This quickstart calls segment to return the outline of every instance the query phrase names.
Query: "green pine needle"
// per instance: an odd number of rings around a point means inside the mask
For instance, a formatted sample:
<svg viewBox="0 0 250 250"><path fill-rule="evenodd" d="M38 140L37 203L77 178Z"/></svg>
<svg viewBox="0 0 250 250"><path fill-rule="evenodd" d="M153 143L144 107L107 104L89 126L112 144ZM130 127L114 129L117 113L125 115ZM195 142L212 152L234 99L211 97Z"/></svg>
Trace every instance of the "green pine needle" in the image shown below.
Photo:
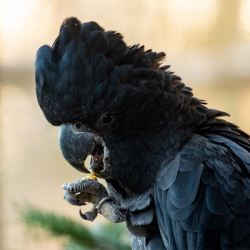
<svg viewBox="0 0 250 250"><path fill-rule="evenodd" d="M107 223L100 225L96 228L90 229L81 223L74 220L68 217L63 215L59 215L53 212L45 212L31 206L29 206L21 209L19 213L20 213L22 219L27 226L32 227L36 227L41 228L55 237L62 236L66 237L68 240L64 245L64 250L92 250L105 249L114 250L118 249L125 250L131 250L128 233L125 228L124 223L117 224L111 223Z"/></svg>
<svg viewBox="0 0 250 250"><path fill-rule="evenodd" d="M73 241L69 241L65 243L64 246L63 250L93 250L93 248L91 248L81 245L80 244Z"/></svg>

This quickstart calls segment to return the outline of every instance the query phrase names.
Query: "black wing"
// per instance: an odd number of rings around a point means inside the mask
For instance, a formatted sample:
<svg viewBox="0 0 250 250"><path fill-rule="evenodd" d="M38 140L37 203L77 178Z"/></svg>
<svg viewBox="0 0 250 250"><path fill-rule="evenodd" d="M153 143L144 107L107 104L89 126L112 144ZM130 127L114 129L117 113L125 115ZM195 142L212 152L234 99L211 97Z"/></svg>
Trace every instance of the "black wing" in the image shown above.
<svg viewBox="0 0 250 250"><path fill-rule="evenodd" d="M208 134L204 137L195 133L178 155L161 171L160 176L155 184L154 193L155 206L157 219L162 238L167 249L250 249L250 153L245 149L231 140L220 135Z"/></svg>

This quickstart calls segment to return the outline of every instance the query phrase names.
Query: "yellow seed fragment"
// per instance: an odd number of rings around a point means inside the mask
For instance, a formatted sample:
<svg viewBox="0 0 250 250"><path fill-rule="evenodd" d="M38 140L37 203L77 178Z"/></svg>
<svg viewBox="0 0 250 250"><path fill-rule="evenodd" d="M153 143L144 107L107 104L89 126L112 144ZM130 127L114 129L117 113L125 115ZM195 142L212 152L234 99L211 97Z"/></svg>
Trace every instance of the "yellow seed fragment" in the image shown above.
<svg viewBox="0 0 250 250"><path fill-rule="evenodd" d="M86 177L89 179L97 180L97 177L95 176L95 172L92 172L91 174Z"/></svg>
<svg viewBox="0 0 250 250"><path fill-rule="evenodd" d="M86 175L88 176L81 178L83 179L87 180L85 179L90 179L97 180L97 177L95 176L95 172L91 172L93 173Z"/></svg>

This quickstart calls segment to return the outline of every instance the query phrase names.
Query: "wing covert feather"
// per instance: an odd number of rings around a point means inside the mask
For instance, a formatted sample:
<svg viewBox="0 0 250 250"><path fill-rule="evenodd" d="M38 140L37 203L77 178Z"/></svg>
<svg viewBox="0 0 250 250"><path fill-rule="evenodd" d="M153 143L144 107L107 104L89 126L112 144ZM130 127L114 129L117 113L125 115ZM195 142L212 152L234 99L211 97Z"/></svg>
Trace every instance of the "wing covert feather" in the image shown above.
<svg viewBox="0 0 250 250"><path fill-rule="evenodd" d="M176 158L169 162L161 172L154 188L154 198L156 214L159 227L166 249L225 249L246 248L250 246L250 179L249 172L250 153L244 148L227 138L218 135L208 134L207 137L196 134L194 134L178 154ZM239 227L241 227L240 232L237 231Z"/></svg>

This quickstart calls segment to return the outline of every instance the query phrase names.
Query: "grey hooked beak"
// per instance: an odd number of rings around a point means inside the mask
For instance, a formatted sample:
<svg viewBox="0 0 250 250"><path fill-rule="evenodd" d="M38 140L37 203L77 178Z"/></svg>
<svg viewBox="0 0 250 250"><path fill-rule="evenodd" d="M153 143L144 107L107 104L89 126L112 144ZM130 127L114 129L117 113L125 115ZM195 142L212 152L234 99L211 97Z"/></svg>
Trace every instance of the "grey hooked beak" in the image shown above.
<svg viewBox="0 0 250 250"><path fill-rule="evenodd" d="M59 138L59 142L61 151L64 157L68 163L79 171L86 173L95 172L96 176L104 178L110 178L110 162L109 151L107 148L105 143L102 138L94 134L83 126L80 131L71 126L73 125L63 124L60 127ZM88 168L84 164L84 163L88 155L91 155L90 160Z"/></svg>
<svg viewBox="0 0 250 250"><path fill-rule="evenodd" d="M95 135L89 132L83 132L79 133L73 132L69 125L65 124L60 125L59 138L59 142L61 151L66 161L75 168L79 171L86 173L90 173L84 164L84 163L87 157L92 151L96 144Z"/></svg>

